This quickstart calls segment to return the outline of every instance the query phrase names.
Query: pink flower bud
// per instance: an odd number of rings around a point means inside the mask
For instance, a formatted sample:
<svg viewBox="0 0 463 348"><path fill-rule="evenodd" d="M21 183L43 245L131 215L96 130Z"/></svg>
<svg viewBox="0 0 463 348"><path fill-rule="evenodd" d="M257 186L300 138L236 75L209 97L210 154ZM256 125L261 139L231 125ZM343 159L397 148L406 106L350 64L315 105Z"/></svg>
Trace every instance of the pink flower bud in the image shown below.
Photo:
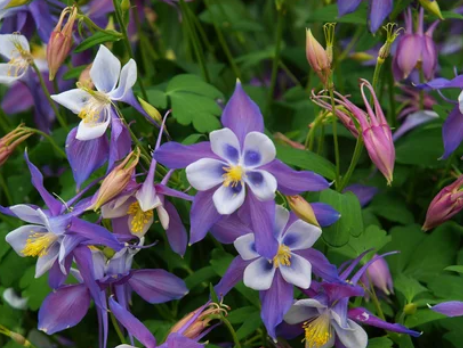
<svg viewBox="0 0 463 348"><path fill-rule="evenodd" d="M294 148L298 149L305 150L305 146L300 143L292 140L283 134L279 132L278 132L274 134L274 139L279 141Z"/></svg>
<svg viewBox="0 0 463 348"><path fill-rule="evenodd" d="M78 80L78 84L83 87L87 89L91 90L94 88L94 84L91 78L90 73L91 68L93 64L94 63L90 64L81 72L81 73Z"/></svg>
<svg viewBox="0 0 463 348"><path fill-rule="evenodd" d="M73 38L72 36L74 23L77 16L77 7L68 8L63 9L59 21L51 35L47 48L47 56L49 71L49 80L52 81L55 77L56 73L63 63L67 56L68 56L73 44ZM62 28L63 19L69 14L66 24Z"/></svg>
<svg viewBox="0 0 463 348"><path fill-rule="evenodd" d="M426 215L426 220L422 228L425 231L433 228L448 220L463 209L463 174L456 181L442 189L431 202Z"/></svg>
<svg viewBox="0 0 463 348"><path fill-rule="evenodd" d="M323 84L327 85L329 77L331 73L331 67L330 58L327 52L315 38L312 33L310 29L307 29L306 34L306 56L309 64L319 77Z"/></svg>
<svg viewBox="0 0 463 348"><path fill-rule="evenodd" d="M371 282L377 288L387 295L394 294L393 282L387 262L382 258L378 258L377 261L373 262L368 268L366 272L362 277L363 284L368 284Z"/></svg>
<svg viewBox="0 0 463 348"><path fill-rule="evenodd" d="M2 166L8 159L18 145L20 144L33 134L33 132L23 127L25 125L21 124L18 127L0 139L0 166Z"/></svg>
<svg viewBox="0 0 463 348"><path fill-rule="evenodd" d="M311 205L303 198L298 195L296 196L286 196L289 205L294 214L302 220L306 222L314 225L320 227L313 209Z"/></svg>

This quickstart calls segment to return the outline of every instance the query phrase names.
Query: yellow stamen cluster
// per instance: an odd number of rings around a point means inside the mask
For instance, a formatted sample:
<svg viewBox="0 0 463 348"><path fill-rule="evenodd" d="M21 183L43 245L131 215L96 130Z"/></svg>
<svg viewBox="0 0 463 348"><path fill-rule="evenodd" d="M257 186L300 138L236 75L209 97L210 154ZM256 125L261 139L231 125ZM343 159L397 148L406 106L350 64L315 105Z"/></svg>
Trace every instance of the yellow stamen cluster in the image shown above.
<svg viewBox="0 0 463 348"><path fill-rule="evenodd" d="M305 322L303 327L305 331L305 348L319 348L325 345L331 339L332 335L329 314L326 313L321 315L316 319L310 322Z"/></svg>
<svg viewBox="0 0 463 348"><path fill-rule="evenodd" d="M50 245L58 238L54 234L50 233L39 233L32 231L26 242L25 246L21 253L26 256L30 256L34 257L47 255Z"/></svg>
<svg viewBox="0 0 463 348"><path fill-rule="evenodd" d="M21 70L26 69L33 60L31 53L23 48L20 43L18 38L14 34L13 39L13 44L15 48L10 54L11 58L8 63L9 67L8 66L7 76L12 76L16 77L20 74Z"/></svg>
<svg viewBox="0 0 463 348"><path fill-rule="evenodd" d="M84 123L89 123L91 124L104 122L107 115L101 115L105 107L110 101L104 98L104 96L100 96L98 92L93 92L91 97L88 101L83 109L79 112L78 116L82 119Z"/></svg>
<svg viewBox="0 0 463 348"><path fill-rule="evenodd" d="M141 208L138 202L135 202L130 205L127 213L133 217L131 224L131 230L133 233L138 234L142 233L143 229L150 221L150 220L153 216L153 210L151 210L144 212Z"/></svg>
<svg viewBox="0 0 463 348"><path fill-rule="evenodd" d="M239 165L234 165L236 166L224 167L223 166L223 170L227 173L223 174L224 180L224 186L229 187L229 186L234 187L236 187L242 180L244 173L243 168Z"/></svg>
<svg viewBox="0 0 463 348"><path fill-rule="evenodd" d="M281 265L286 266L290 266L291 264L291 252L290 248L282 244L278 247L278 251L276 255L273 260L274 267L277 268Z"/></svg>

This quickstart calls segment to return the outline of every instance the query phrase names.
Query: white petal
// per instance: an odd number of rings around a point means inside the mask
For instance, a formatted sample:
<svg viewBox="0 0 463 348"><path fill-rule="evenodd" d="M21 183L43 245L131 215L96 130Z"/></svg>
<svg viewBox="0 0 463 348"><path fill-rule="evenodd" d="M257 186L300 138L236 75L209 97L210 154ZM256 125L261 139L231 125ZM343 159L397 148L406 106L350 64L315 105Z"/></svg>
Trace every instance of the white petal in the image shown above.
<svg viewBox="0 0 463 348"><path fill-rule="evenodd" d="M320 315L320 310L324 310L326 307L318 301L314 299L306 299L304 300L300 300L295 302L290 309L284 316L284 321L291 325L293 325L307 321L309 319L316 317Z"/></svg>
<svg viewBox="0 0 463 348"><path fill-rule="evenodd" d="M84 91L80 89L74 89L55 95L51 95L51 97L54 101L70 110L75 114L79 114L81 110L85 107L92 97L89 93Z"/></svg>
<svg viewBox="0 0 463 348"><path fill-rule="evenodd" d="M288 228L282 238L282 243L287 246L292 250L301 250L310 248L320 237L323 231L318 227L308 223L301 220L297 220L290 226Z"/></svg>
<svg viewBox="0 0 463 348"><path fill-rule="evenodd" d="M228 128L224 128L219 130L211 132L210 134L211 150L218 156L226 160L231 163L236 164L239 162L240 156L240 146L239 141L233 131Z"/></svg>
<svg viewBox="0 0 463 348"><path fill-rule="evenodd" d="M111 219L118 218L124 216L128 214L128 210L131 204L135 202L132 195L127 195L122 197L124 201L120 201L116 199L106 204L101 207L101 214L104 219Z"/></svg>
<svg viewBox="0 0 463 348"><path fill-rule="evenodd" d="M155 186L154 188L154 183L147 183L146 180L142 187L137 191L136 195L135 195L139 204L141 209L145 212L153 209L163 204L162 203L159 197L156 193Z"/></svg>
<svg viewBox="0 0 463 348"><path fill-rule="evenodd" d="M118 58L114 55L113 55L109 49L102 45L100 45L99 49L96 56L90 71L90 76L95 86L98 91L108 93L114 90L119 79L121 71L121 64Z"/></svg>
<svg viewBox="0 0 463 348"><path fill-rule="evenodd" d="M274 236L277 238L278 242L281 242L282 235L290 217L290 214L288 210L281 205L276 205L275 218L274 232Z"/></svg>
<svg viewBox="0 0 463 348"><path fill-rule="evenodd" d="M44 228L40 226L36 225L25 225L18 228L7 234L5 239L7 243L9 243L14 250L15 250L18 255L23 256L23 251L26 245L26 243L29 238L31 234L38 233L47 233L48 231Z"/></svg>
<svg viewBox="0 0 463 348"><path fill-rule="evenodd" d="M167 211L162 204L156 208L156 209L158 216L162 226L163 226L164 230L167 230L169 227L170 219L169 215Z"/></svg>
<svg viewBox="0 0 463 348"><path fill-rule="evenodd" d="M28 298L23 298L17 295L14 290L13 288L7 288L3 293L3 299L12 307L16 309L23 310L25 310L27 307Z"/></svg>
<svg viewBox="0 0 463 348"><path fill-rule="evenodd" d="M255 196L260 200L263 201L273 200L275 198L275 194L277 187L277 182L274 176L266 171L258 170L246 172L244 179L245 181L250 187Z"/></svg>
<svg viewBox="0 0 463 348"><path fill-rule="evenodd" d="M18 43L22 50L30 52L30 48L29 43L25 36L16 34L5 34L0 36L0 55L10 59L19 55L18 49L14 46Z"/></svg>
<svg viewBox="0 0 463 348"><path fill-rule="evenodd" d="M224 180L223 176L224 172L223 168L228 165L216 159L206 158L202 158L186 167L186 172L187 178L190 184L197 190L202 191L210 189L216 186L221 184Z"/></svg>
<svg viewBox="0 0 463 348"><path fill-rule="evenodd" d="M213 201L216 208L219 213L223 215L227 215L231 214L237 210L244 203L245 197L245 186L239 184L234 187L230 186L228 187L224 186L220 186L213 195Z"/></svg>
<svg viewBox="0 0 463 348"><path fill-rule="evenodd" d="M42 216L40 214L37 210L27 205L21 204L10 207L10 210L20 219L26 222L30 223L39 224L43 224Z"/></svg>
<svg viewBox="0 0 463 348"><path fill-rule="evenodd" d="M250 233L239 237L234 241L234 245L236 249L244 261L245 260L251 260L256 258L260 256L259 255L256 251L255 246L255 237L253 233Z"/></svg>
<svg viewBox="0 0 463 348"><path fill-rule="evenodd" d="M54 242L48 249L46 254L42 256L39 256L37 261L35 273L35 278L39 278L41 276L49 270L50 270L54 263L57 259L59 254L60 245L58 242Z"/></svg>
<svg viewBox="0 0 463 348"><path fill-rule="evenodd" d="M13 65L7 64L2 63L1 65L0 63L0 83L6 84L10 84L22 78L25 74L27 70L26 68L19 68L19 69Z"/></svg>
<svg viewBox="0 0 463 348"><path fill-rule="evenodd" d="M463 90L459 95L458 99L459 105L459 109L462 114L463 112Z"/></svg>
<svg viewBox="0 0 463 348"><path fill-rule="evenodd" d="M280 269L282 276L287 282L292 284L298 287L303 289L307 289L310 287L312 274L312 266L307 260L300 256L295 254L291 254L290 266L280 265L279 269Z"/></svg>
<svg viewBox="0 0 463 348"><path fill-rule="evenodd" d="M266 164L274 160L276 156L276 150L275 146L271 140L265 134L258 132L251 132L247 134L244 143L243 156L242 160L246 168L253 168L261 166Z"/></svg>
<svg viewBox="0 0 463 348"><path fill-rule="evenodd" d="M336 332L337 336L342 343L346 348L366 348L368 343L368 337L366 333L363 328L352 320L348 319L347 322L349 329L344 329L340 327L336 321L332 320L331 322Z"/></svg>
<svg viewBox="0 0 463 348"><path fill-rule="evenodd" d="M106 117L105 122L93 124L94 123L89 123L82 121L79 124L76 136L76 139L83 141L95 139L103 136L110 123L110 117Z"/></svg>
<svg viewBox="0 0 463 348"><path fill-rule="evenodd" d="M119 100L123 98L126 94L135 84L137 80L137 66L136 62L131 58L128 63L123 67L121 72L119 84L117 88L109 94L112 100Z"/></svg>
<svg viewBox="0 0 463 348"><path fill-rule="evenodd" d="M260 291L267 290L271 287L276 269L273 267L273 263L262 257L249 264L245 269L243 280L245 285L250 288Z"/></svg>

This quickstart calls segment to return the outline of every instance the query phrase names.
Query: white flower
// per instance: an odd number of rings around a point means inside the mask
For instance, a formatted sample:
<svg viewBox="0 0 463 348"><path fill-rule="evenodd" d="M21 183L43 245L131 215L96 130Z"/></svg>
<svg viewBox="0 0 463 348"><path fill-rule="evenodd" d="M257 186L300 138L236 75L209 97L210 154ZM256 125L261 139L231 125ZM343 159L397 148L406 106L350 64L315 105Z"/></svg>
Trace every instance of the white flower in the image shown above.
<svg viewBox="0 0 463 348"><path fill-rule="evenodd" d="M27 39L23 35L15 34L7 34L3 35L0 35L0 55L4 56L9 61L6 63L0 63L0 83L4 83L9 84L22 78L26 73L33 59L30 51L30 47Z"/></svg>

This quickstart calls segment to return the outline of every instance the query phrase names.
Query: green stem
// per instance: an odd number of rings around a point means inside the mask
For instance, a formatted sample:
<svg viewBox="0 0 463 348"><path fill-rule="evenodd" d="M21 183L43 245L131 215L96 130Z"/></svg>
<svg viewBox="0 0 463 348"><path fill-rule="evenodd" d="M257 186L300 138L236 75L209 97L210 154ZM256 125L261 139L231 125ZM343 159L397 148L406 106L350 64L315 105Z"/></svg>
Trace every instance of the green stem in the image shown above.
<svg viewBox="0 0 463 348"><path fill-rule="evenodd" d="M333 111L332 115L333 119L332 126L333 130L333 134L334 148L335 154L336 174L336 178L335 185L339 192L340 182L340 160L339 147L337 131L337 119L335 115L336 105L335 107L334 88L331 82L329 90L331 102L332 109Z"/></svg>
<svg viewBox="0 0 463 348"><path fill-rule="evenodd" d="M127 29L124 23L120 10L120 4L117 0L113 0L113 5L115 9L115 16L118 23L120 27L122 34L123 41L126 47L126 49L129 54L130 58L134 59L134 55L133 52L127 32ZM143 82L141 78L137 78L137 82L140 88L144 100L148 100L148 98Z"/></svg>
<svg viewBox="0 0 463 348"><path fill-rule="evenodd" d="M241 348L241 345L238 338L236 333L231 323L222 315L221 318L220 318L225 325L229 331L232 337L235 344L234 348Z"/></svg>
<svg viewBox="0 0 463 348"><path fill-rule="evenodd" d="M43 137L48 140L53 147L60 156L65 159L67 158L65 151L64 152L61 148L54 140L51 136L39 130L34 128L24 127L24 129L35 133Z"/></svg>
<svg viewBox="0 0 463 348"><path fill-rule="evenodd" d="M314 142L315 138L315 132L318 127L323 121L327 114L328 113L324 112L318 116L312 124L312 126L309 131L305 142L305 148L309 150L309 151L313 151Z"/></svg>
<svg viewBox="0 0 463 348"><path fill-rule="evenodd" d="M12 127L11 123L3 109L0 106L0 125L5 133L6 135L12 128Z"/></svg>
<svg viewBox="0 0 463 348"><path fill-rule="evenodd" d="M373 89L376 93L378 93L377 88L379 82L381 69L384 62L382 59L378 58L376 63L374 72L372 85ZM373 98L372 96L371 98Z"/></svg>
<svg viewBox="0 0 463 348"><path fill-rule="evenodd" d="M387 74L388 82L388 88L389 102L390 108L388 114L388 122L391 128L396 126L396 102L395 98L394 89L395 83L392 71L392 59L389 58L390 62L389 67L389 73Z"/></svg>
<svg viewBox="0 0 463 348"><path fill-rule="evenodd" d="M384 322L386 319L382 309L381 305L379 301L373 284L370 278L370 276L368 276L369 280L369 282L371 285L371 297L374 304L377 310L379 318L380 317Z"/></svg>
<svg viewBox="0 0 463 348"><path fill-rule="evenodd" d="M362 152L363 146L363 139L361 135L358 135L355 147L353 156L351 160L351 162L339 188L339 191L341 191L347 186L352 175L358 163L358 161Z"/></svg>
<svg viewBox="0 0 463 348"><path fill-rule="evenodd" d="M268 100L266 105L265 114L269 112L273 99L274 93L277 77L278 69L280 58L283 29L284 16L281 9L277 13L276 37L275 42L276 42L272 68L271 81L269 91Z"/></svg>
<svg viewBox="0 0 463 348"><path fill-rule="evenodd" d="M280 61L280 66L282 69L287 75L291 80L293 83L301 87L301 89L305 91L304 87L294 74L292 73L286 64L282 61Z"/></svg>
<svg viewBox="0 0 463 348"><path fill-rule="evenodd" d="M55 103L51 98L49 91L46 85L42 75L35 63L32 63L31 65L39 79L40 84L45 94L47 99L51 106L61 126L64 128L66 132L70 132L69 131L66 121L60 113Z"/></svg>
<svg viewBox="0 0 463 348"><path fill-rule="evenodd" d="M119 326L115 317L111 311L110 314L111 321L116 332L122 344L127 344L127 342Z"/></svg>
<svg viewBox="0 0 463 348"><path fill-rule="evenodd" d="M9 206L12 206L13 204L13 200L11 194L10 194L8 186L4 178L2 173L0 171L0 186L5 195L6 198Z"/></svg>

